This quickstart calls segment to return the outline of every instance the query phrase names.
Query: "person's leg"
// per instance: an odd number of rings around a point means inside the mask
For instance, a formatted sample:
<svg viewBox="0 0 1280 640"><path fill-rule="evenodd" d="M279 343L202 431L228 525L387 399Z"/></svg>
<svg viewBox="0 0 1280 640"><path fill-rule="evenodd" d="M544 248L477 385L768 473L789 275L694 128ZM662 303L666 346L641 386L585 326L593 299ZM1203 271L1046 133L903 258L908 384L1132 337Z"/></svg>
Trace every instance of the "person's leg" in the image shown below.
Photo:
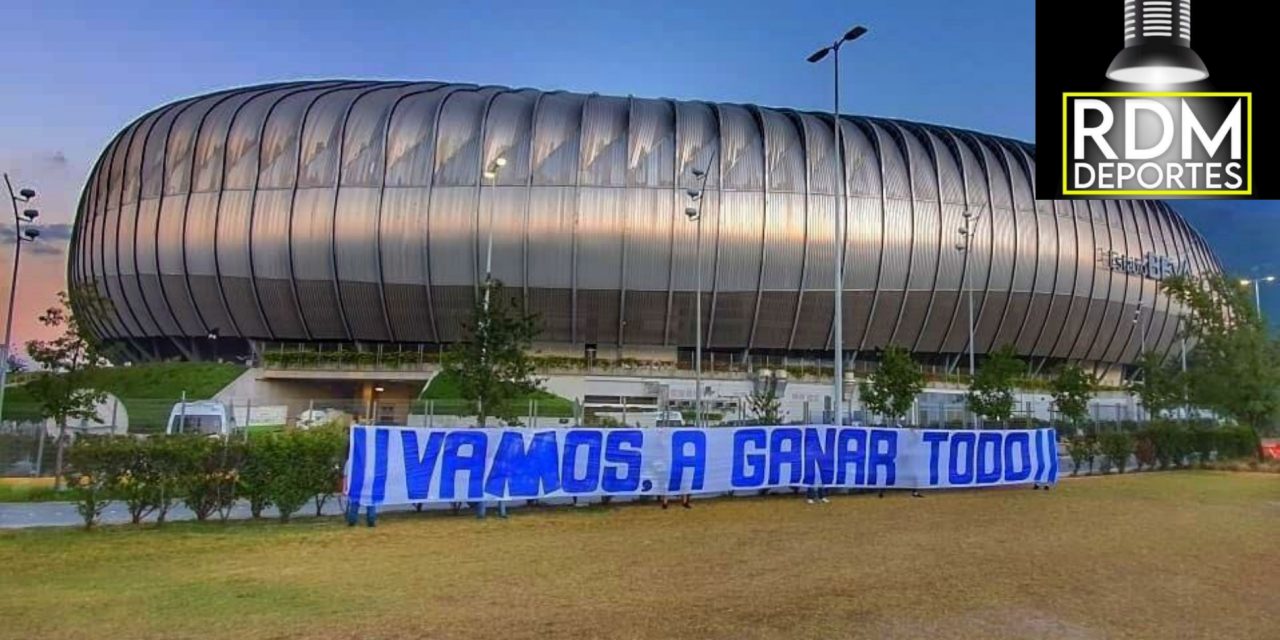
<svg viewBox="0 0 1280 640"><path fill-rule="evenodd" d="M818 493L820 501L825 504L830 502L829 497L828 499L829 491L824 487L818 487Z"/></svg>
<svg viewBox="0 0 1280 640"><path fill-rule="evenodd" d="M683 494L681 500L681 504L683 508L687 509L691 509L691 494Z"/></svg>
<svg viewBox="0 0 1280 640"><path fill-rule="evenodd" d="M498 502L499 512L499 517L504 519L508 517L507 512L507 504L505 500L501 500Z"/></svg>
<svg viewBox="0 0 1280 640"><path fill-rule="evenodd" d="M377 507L374 505L369 505L366 510L366 523L368 527L375 527L377 519Z"/></svg>
<svg viewBox="0 0 1280 640"><path fill-rule="evenodd" d="M913 489L911 495L916 498L922 498L923 496L918 489Z"/></svg>
<svg viewBox="0 0 1280 640"><path fill-rule="evenodd" d="M659 497L659 502L662 509L667 509L669 505L668 496L664 495Z"/></svg>
<svg viewBox="0 0 1280 640"><path fill-rule="evenodd" d="M348 500L348 508L346 514L346 519L348 526L355 526L358 520L360 504L355 500Z"/></svg>
<svg viewBox="0 0 1280 640"><path fill-rule="evenodd" d="M805 492L806 496L806 500L807 504L815 504L816 492L813 487L808 487Z"/></svg>
<svg viewBox="0 0 1280 640"><path fill-rule="evenodd" d="M476 515L477 519L485 519L487 510L487 505L484 500L476 501Z"/></svg>

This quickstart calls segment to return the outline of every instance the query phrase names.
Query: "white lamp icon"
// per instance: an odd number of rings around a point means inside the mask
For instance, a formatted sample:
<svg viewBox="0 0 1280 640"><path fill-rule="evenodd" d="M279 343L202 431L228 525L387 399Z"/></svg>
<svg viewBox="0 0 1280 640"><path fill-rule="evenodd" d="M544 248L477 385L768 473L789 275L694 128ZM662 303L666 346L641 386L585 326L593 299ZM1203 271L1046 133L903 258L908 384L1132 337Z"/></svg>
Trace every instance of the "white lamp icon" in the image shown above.
<svg viewBox="0 0 1280 640"><path fill-rule="evenodd" d="M1106 73L1109 79L1125 83L1162 85L1188 83L1203 80L1210 75L1201 58L1190 47L1191 27L1191 0L1124 0L1124 36L1125 48L1116 55Z"/></svg>

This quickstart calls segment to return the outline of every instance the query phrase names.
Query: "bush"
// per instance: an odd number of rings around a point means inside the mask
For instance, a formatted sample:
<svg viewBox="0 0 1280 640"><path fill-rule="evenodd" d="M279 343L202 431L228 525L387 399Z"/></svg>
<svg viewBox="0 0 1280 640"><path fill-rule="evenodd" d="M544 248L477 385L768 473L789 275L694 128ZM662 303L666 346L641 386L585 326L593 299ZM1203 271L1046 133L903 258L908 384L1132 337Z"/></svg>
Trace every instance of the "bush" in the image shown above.
<svg viewBox="0 0 1280 640"><path fill-rule="evenodd" d="M287 431L272 434L255 442L254 446L260 458L259 463L264 466L266 496L278 508L281 522L287 522L298 509L316 495L319 484L318 475L316 436L309 431Z"/></svg>
<svg viewBox="0 0 1280 640"><path fill-rule="evenodd" d="M256 446L263 438L250 439L250 446L244 447L237 487L237 493L249 502L252 519L260 519L264 510L272 504L269 493L270 487L270 466L261 446Z"/></svg>
<svg viewBox="0 0 1280 640"><path fill-rule="evenodd" d="M1190 450L1194 452L1200 465L1206 465L1211 461L1213 453L1217 447L1217 430L1205 424L1195 424L1189 430L1188 434Z"/></svg>
<svg viewBox="0 0 1280 640"><path fill-rule="evenodd" d="M1188 429L1179 424L1170 422L1159 422L1142 432L1142 436L1150 440L1154 448L1154 454L1159 463L1160 469L1167 469L1173 466L1182 467L1186 458L1194 449L1192 437Z"/></svg>
<svg viewBox="0 0 1280 640"><path fill-rule="evenodd" d="M123 470L122 464L124 459L118 437L83 437L77 439L68 450L66 480L79 514L84 521L86 530L95 526L102 511L113 497L111 492Z"/></svg>
<svg viewBox="0 0 1280 640"><path fill-rule="evenodd" d="M1133 436L1126 432L1110 432L1102 434L1099 438L1099 451L1105 458L1104 473L1109 471L1110 467L1114 465L1119 473L1123 473L1128 457L1134 452L1134 443Z"/></svg>
<svg viewBox="0 0 1280 640"><path fill-rule="evenodd" d="M1248 427L1242 426L1224 427L1218 430L1216 448L1218 459L1257 458L1260 446L1260 442L1256 433Z"/></svg>
<svg viewBox="0 0 1280 640"><path fill-rule="evenodd" d="M1136 436L1134 440L1134 455L1136 463L1136 471L1142 471L1144 466L1149 470L1154 469L1157 459L1157 450L1152 435L1147 431L1143 431Z"/></svg>
<svg viewBox="0 0 1280 640"><path fill-rule="evenodd" d="M1095 440L1092 436L1084 435L1077 435L1069 438L1067 442L1067 450L1073 464L1072 475L1077 475L1082 464L1088 462L1089 472L1092 473L1094 461L1097 454L1097 444Z"/></svg>
<svg viewBox="0 0 1280 640"><path fill-rule="evenodd" d="M233 444L229 439L190 435L168 437L170 445L177 454L178 463L177 486L184 504L195 514L197 521L205 521L216 512L225 520L229 515L236 496L235 490L242 445L238 443Z"/></svg>

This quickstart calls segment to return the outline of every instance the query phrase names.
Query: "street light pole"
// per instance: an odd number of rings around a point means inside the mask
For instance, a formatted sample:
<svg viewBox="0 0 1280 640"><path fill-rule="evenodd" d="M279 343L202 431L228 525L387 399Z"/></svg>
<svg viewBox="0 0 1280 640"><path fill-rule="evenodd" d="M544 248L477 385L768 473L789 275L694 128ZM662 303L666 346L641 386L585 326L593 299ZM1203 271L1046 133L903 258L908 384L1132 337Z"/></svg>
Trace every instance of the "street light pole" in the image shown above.
<svg viewBox="0 0 1280 640"><path fill-rule="evenodd" d="M1263 317L1263 314L1260 299L1260 284L1263 282L1271 283L1277 281L1277 276L1273 275L1258 277L1251 280L1241 280L1241 284L1246 286L1252 283L1255 294L1255 306L1260 321Z"/></svg>
<svg viewBox="0 0 1280 640"><path fill-rule="evenodd" d="M496 208L496 182L498 170L506 164L506 159L500 156L494 160L484 173L484 177L490 179L490 201L488 220L488 232L485 269L485 281L484 310L488 313L490 302L490 283L492 276L493 239L494 235L494 212Z"/></svg>
<svg viewBox="0 0 1280 640"><path fill-rule="evenodd" d="M807 59L809 63L818 63L830 52L833 56L833 81L834 91L832 120L833 124L835 153L837 165L834 253L835 264L833 294L834 307L833 320L833 354L834 358L833 409L832 424L843 425L843 282L845 219L845 177L840 113L839 64L839 54L841 46L866 34L869 29L859 25L848 30L840 39L810 55Z"/></svg>
<svg viewBox="0 0 1280 640"><path fill-rule="evenodd" d="M16 300L16 291L22 246L24 242L33 242L39 237L39 230L31 225L39 215L36 209L26 209L19 215L18 204L30 202L35 196L35 191L29 188L22 188L16 195L7 172L4 176L5 183L11 203L14 219L14 259L5 324L3 342L0 346L0 416L2 416L9 363L12 324ZM27 226L24 231L23 227L24 222Z"/></svg>
<svg viewBox="0 0 1280 640"><path fill-rule="evenodd" d="M702 246L701 241L702 233L701 220L702 206L705 199L706 186L712 165L715 161L719 151L718 146L713 151L705 169L692 168L692 174L701 181L698 189L691 189L686 192L697 207L687 207L685 211L686 217L696 223L695 312L695 427L702 428L702 364L701 360L702 350L702 331L701 306L702 284Z"/></svg>
<svg viewBox="0 0 1280 640"><path fill-rule="evenodd" d="M962 268L964 275L964 287L966 291L967 299L968 333L968 368L970 385L974 384L976 352L973 290L971 284L971 271L969 261L972 235L978 218L970 209L966 208L963 214L963 226L957 230L960 236L955 248L963 253L965 262ZM978 415L971 412L971 416L974 428L979 428Z"/></svg>

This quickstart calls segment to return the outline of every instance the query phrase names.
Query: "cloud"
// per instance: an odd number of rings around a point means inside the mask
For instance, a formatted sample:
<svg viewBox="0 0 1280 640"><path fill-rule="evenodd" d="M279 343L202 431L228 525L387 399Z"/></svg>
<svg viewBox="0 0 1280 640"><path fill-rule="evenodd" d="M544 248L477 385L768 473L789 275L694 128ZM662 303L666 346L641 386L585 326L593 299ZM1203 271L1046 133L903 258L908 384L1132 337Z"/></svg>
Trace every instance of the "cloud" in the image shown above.
<svg viewBox="0 0 1280 640"><path fill-rule="evenodd" d="M71 237L72 225L64 223L54 223L56 224L38 225L40 235L38 240L30 244L28 250L37 255L60 255L65 249ZM12 246L16 241L13 226L10 222L9 224L0 224L0 244Z"/></svg>

